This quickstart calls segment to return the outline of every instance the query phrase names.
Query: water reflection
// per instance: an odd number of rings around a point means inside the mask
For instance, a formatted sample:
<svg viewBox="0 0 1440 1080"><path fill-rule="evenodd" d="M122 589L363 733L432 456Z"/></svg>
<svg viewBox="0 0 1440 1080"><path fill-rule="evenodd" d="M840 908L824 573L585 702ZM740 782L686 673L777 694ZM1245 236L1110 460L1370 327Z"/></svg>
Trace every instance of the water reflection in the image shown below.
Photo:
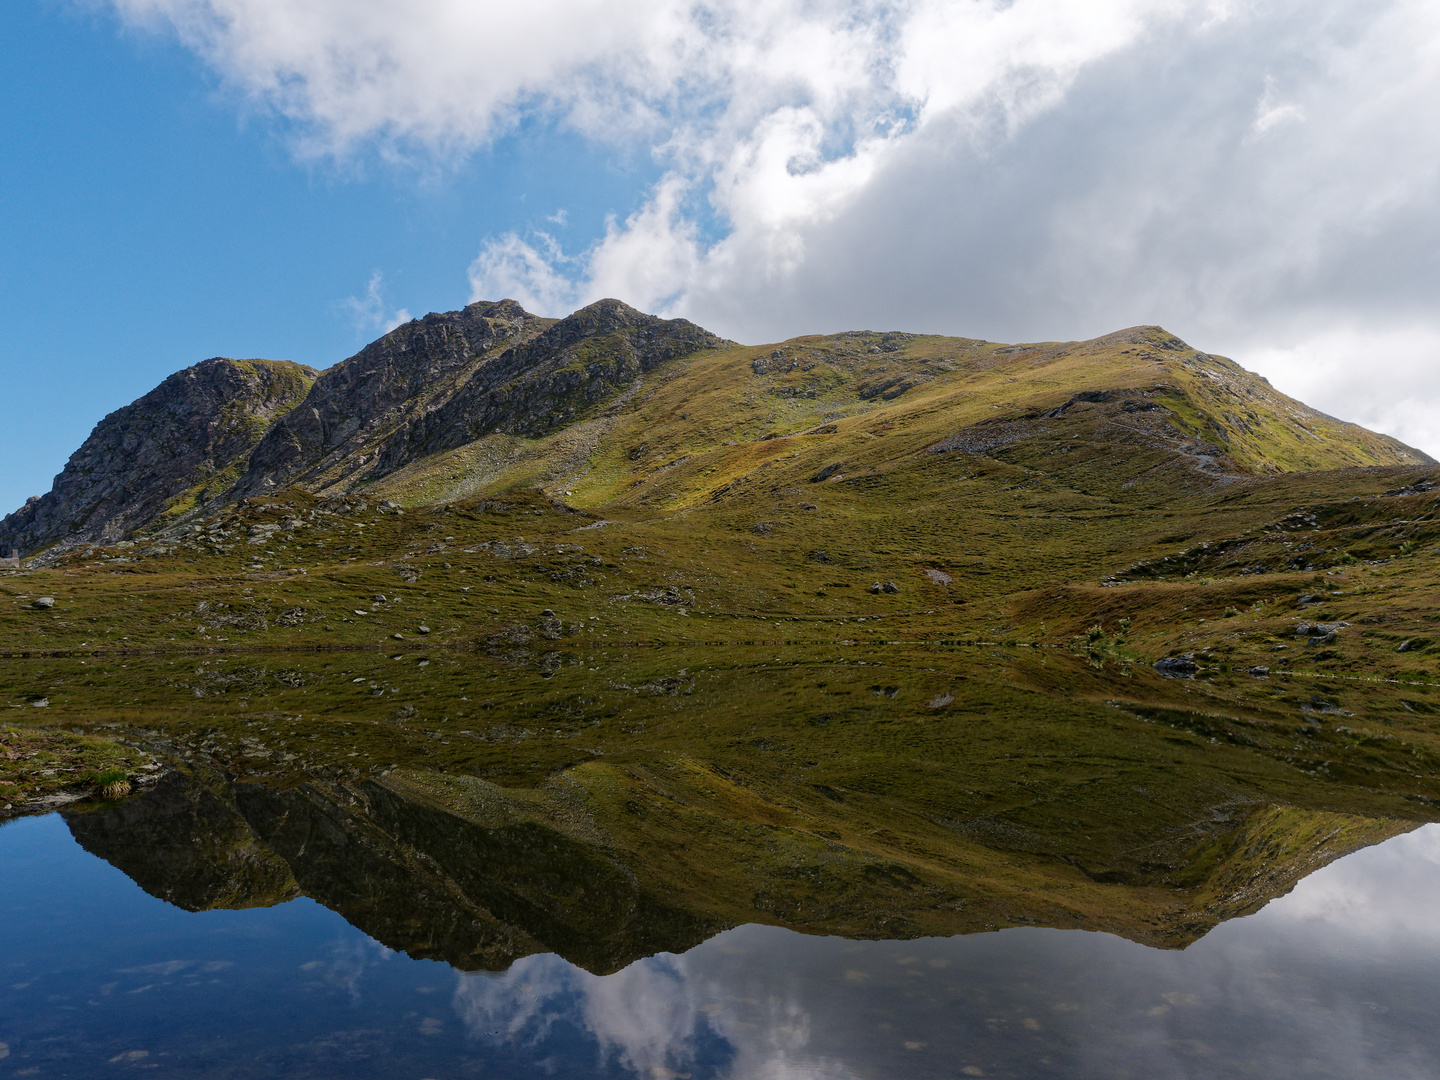
<svg viewBox="0 0 1440 1080"><path fill-rule="evenodd" d="M683 955L649 958L607 978L590 975L554 957L528 957L502 976L461 976L453 1000L472 1038L522 1044L540 1058L558 1026L585 1030L600 1061L613 1061L637 1075L712 1074L738 1078L883 1076L1308 1077L1433 1077L1440 1068L1440 913L1440 828L1430 826L1324 869L1257 915L1227 924L1182 953L1156 951L1102 934L1020 928L965 938L863 943L808 937L760 926L737 928Z"/></svg>
<svg viewBox="0 0 1440 1080"><path fill-rule="evenodd" d="M217 677L211 658L127 670L124 679L154 696L143 711L106 705L115 680L55 667L53 701L73 690L87 724L141 743L169 765L160 780L124 802L80 804L0 831L0 1077L159 1067L178 1076L604 1076L657 1078L1435 1076L1440 1010L1440 843L1435 736L1422 690L1351 684L1316 691L1280 681L1176 682L1026 652L959 658L936 652L787 658L637 654L597 675L577 664L542 672L440 654L423 671L404 657L286 657L283 674L257 659Z"/></svg>
<svg viewBox="0 0 1440 1080"><path fill-rule="evenodd" d="M1430 825L1334 862L1255 914L1229 921L1183 951L1156 950L1103 933L1032 928L906 941L853 941L755 925L737 926L685 952L642 958L609 975L595 975L552 954L526 955L503 972L463 972L384 949L325 909L303 898L271 908L189 913L151 897L72 843L56 818L16 822L0 832L0 1042L7 1048L0 1075L91 1075L156 1066L179 1076L575 1076L729 1078L740 1080L873 1077L1432 1077L1440 1072L1440 827Z"/></svg>

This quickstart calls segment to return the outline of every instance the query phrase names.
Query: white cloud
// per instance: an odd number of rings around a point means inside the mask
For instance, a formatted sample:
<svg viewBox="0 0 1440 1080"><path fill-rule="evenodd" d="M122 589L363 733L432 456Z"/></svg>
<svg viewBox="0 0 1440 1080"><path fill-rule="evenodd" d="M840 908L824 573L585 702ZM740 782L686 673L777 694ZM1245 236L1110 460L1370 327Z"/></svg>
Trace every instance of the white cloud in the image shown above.
<svg viewBox="0 0 1440 1080"><path fill-rule="evenodd" d="M1262 135L1278 125L1294 121L1304 121L1304 110L1297 104L1280 100L1274 78L1266 75L1264 92L1257 104L1253 130L1256 135Z"/></svg>
<svg viewBox="0 0 1440 1080"><path fill-rule="evenodd" d="M576 308L579 289L575 281L563 272L572 260L566 258L555 239L546 233L538 233L533 244L512 232L487 241L469 269L471 300L508 298L517 300L527 310L546 315L563 315Z"/></svg>
<svg viewBox="0 0 1440 1080"><path fill-rule="evenodd" d="M867 324L1022 339L1079 337L1151 321L1253 367L1268 365L1283 390L1319 385L1319 407L1379 423L1435 452L1440 444L1424 418L1440 405L1430 340L1440 333L1440 262L1440 9L1430 0L665 0L545 0L510 6L443 0L108 0L129 20L170 27L250 100L293 121L303 153L455 156L538 114L602 142L650 147L665 172L636 210L585 250L564 250L547 234L492 236L469 270L476 296L511 295L552 315L604 294L691 319L744 341ZM1383 340L1413 346L1403 354L1367 352L1362 380L1343 347ZM1317 365L1336 372L1319 382L1304 375Z"/></svg>
<svg viewBox="0 0 1440 1080"><path fill-rule="evenodd" d="M403 307L387 315L385 302L382 294L383 274L377 270L371 274L364 297L350 296L339 302L339 307L349 314L358 333L386 333L398 326L410 321L414 317Z"/></svg>
<svg viewBox="0 0 1440 1080"><path fill-rule="evenodd" d="M1440 415L1435 406L1440 400L1440 326L1420 324L1372 326L1333 325L1288 341L1277 333L1244 349L1250 367L1286 388L1287 392L1321 410L1389 434L1440 457Z"/></svg>
<svg viewBox="0 0 1440 1080"><path fill-rule="evenodd" d="M706 1043L724 1042L733 1054L718 1075L728 1080L856 1080L858 1073L834 1057L811 1051L811 1013L788 994L768 994L763 1002L738 994L728 980L692 972L689 957L662 953L636 962L608 976L595 976L553 955L526 956L501 975L458 975L452 1005L472 1039L498 1039L544 1053L544 1043L561 1026L582 1030L594 1042L598 1062L614 1062L637 1077L663 1077L694 1071L706 1062ZM702 955L715 947L714 941L697 951Z"/></svg>

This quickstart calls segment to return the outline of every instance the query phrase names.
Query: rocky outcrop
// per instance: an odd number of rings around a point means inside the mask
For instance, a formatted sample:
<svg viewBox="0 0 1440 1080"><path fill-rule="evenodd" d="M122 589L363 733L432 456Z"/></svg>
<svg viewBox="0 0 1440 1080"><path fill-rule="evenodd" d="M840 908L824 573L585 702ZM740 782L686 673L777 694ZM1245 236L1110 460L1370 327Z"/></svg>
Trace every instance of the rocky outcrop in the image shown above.
<svg viewBox="0 0 1440 1080"><path fill-rule="evenodd" d="M24 507L0 521L0 550L8 553L12 545L26 555L59 543L117 543L139 526L181 515L228 491L242 471L249 455L275 420L289 412L304 398L317 374L313 369L289 362L213 358L172 375L144 397L104 418L70 459L47 495L31 498Z"/></svg>
<svg viewBox="0 0 1440 1080"><path fill-rule="evenodd" d="M729 343L686 320L663 320L607 298L558 321L539 319L512 301L473 304L459 312L428 316L399 329L323 374L302 406L274 428L257 450L235 494L245 497L296 484L315 490L382 478L425 456L458 447L494 432L535 437L577 420L623 391L639 376L662 362Z"/></svg>
<svg viewBox="0 0 1440 1080"><path fill-rule="evenodd" d="M212 359L171 376L154 391L103 420L57 478L53 489L0 522L0 554L16 546L24 556L55 546L120 542L140 527L169 524L193 512L293 485L323 492L381 478L424 456L495 432L535 436L571 422L612 399L658 363L729 343L684 320L662 320L614 300L603 300L558 321L532 315L511 299L411 320L323 373L285 361Z"/></svg>
<svg viewBox="0 0 1440 1080"><path fill-rule="evenodd" d="M414 416L443 405L487 358L534 337L555 321L530 314L513 300L474 303L459 311L428 315L397 328L325 372L316 381L301 406L277 424L255 450L234 493L241 497L295 484L321 489L370 465L395 431L406 426Z"/></svg>

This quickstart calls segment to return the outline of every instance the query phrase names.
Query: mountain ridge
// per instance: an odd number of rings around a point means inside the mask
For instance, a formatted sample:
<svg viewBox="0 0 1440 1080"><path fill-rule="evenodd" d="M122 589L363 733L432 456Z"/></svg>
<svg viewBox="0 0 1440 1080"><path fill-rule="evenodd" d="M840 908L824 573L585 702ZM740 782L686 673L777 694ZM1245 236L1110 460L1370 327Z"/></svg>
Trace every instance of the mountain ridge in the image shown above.
<svg viewBox="0 0 1440 1080"><path fill-rule="evenodd" d="M410 506L529 484L593 509L613 503L692 506L780 488L759 474L776 464L774 450L825 443L873 473L896 463L871 443L928 455L1068 455L1085 443L1085 460L1107 453L1128 488L1225 483L1289 471L1431 463L1427 454L1311 409L1224 357L1200 352L1158 326L1131 327L1090 340L1006 345L977 339L862 331L801 337L765 346L738 346L684 320L664 320L607 298L559 320L534 316L513 300L484 301L403 324L324 372L273 361L223 362L298 373L282 400L271 401L265 381L235 377L189 399L176 391L190 383L209 385L211 360L173 375L154 391L102 421L48 493L0 522L0 549L17 546L25 555L117 540L183 524L234 502L296 486L323 496L369 490ZM238 441L221 416L248 416Z"/></svg>

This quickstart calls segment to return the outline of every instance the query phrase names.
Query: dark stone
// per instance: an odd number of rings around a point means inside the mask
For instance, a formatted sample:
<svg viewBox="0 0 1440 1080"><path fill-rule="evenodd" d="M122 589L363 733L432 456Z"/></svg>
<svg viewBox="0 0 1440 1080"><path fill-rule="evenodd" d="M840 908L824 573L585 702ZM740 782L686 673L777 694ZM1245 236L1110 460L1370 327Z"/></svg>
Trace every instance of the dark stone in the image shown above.
<svg viewBox="0 0 1440 1080"><path fill-rule="evenodd" d="M1171 678L1182 678L1191 677L1199 671L1199 666L1190 654L1180 656L1166 657L1156 661L1153 666L1156 671L1163 676Z"/></svg>

